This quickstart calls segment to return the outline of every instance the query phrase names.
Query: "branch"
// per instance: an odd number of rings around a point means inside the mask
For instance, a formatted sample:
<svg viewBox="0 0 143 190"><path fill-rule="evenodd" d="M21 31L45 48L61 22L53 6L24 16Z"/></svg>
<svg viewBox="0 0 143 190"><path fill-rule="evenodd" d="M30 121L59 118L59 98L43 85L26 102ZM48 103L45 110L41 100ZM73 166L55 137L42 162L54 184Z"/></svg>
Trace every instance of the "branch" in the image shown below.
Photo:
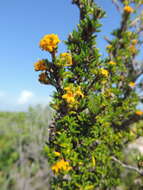
<svg viewBox="0 0 143 190"><path fill-rule="evenodd" d="M138 169L140 168L129 165L125 164L116 158L116 157L113 156L110 158L119 164L123 167L128 169L133 170L140 174L142 177L143 175L143 169Z"/></svg>
<svg viewBox="0 0 143 190"><path fill-rule="evenodd" d="M104 38L110 45L112 43L112 39L111 41L107 36L104 36Z"/></svg>
<svg viewBox="0 0 143 190"><path fill-rule="evenodd" d="M80 20L83 20L85 18L85 14L84 5L81 0L73 0L72 3L72 4L76 4L80 10Z"/></svg>
<svg viewBox="0 0 143 190"><path fill-rule="evenodd" d="M112 0L112 2L116 7L119 12L123 11L122 10L120 6L118 1L116 0Z"/></svg>
<svg viewBox="0 0 143 190"><path fill-rule="evenodd" d="M134 67L133 80L134 81L136 81L143 73L143 62L141 61L139 61L133 60L132 64Z"/></svg>
<svg viewBox="0 0 143 190"><path fill-rule="evenodd" d="M123 129L126 128L132 124L135 124L133 123L137 122L143 118L141 117L136 115L134 116L133 114L132 116L128 118L128 119L123 121L122 125L119 127Z"/></svg>
<svg viewBox="0 0 143 190"><path fill-rule="evenodd" d="M86 96L88 92L93 86L98 79L98 77L95 77L92 82L91 82L87 88L84 93L85 93Z"/></svg>

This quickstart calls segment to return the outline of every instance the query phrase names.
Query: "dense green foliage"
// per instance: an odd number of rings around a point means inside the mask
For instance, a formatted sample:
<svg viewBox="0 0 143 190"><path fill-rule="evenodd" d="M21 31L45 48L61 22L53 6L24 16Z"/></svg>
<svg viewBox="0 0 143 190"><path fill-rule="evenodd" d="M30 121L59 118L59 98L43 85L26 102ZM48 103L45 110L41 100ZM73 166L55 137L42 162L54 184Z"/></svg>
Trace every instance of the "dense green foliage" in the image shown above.
<svg viewBox="0 0 143 190"><path fill-rule="evenodd" d="M0 112L0 190L20 190L24 189L29 190L47 190L49 182L49 170L47 162L43 154L43 147L48 137L48 126L50 123L53 114L47 106L44 110L40 105L34 108L30 108L28 112Z"/></svg>
<svg viewBox="0 0 143 190"><path fill-rule="evenodd" d="M138 129L132 130L131 124L141 119L142 112L135 110L140 100L135 90L136 86L135 82L138 76L134 62L135 58L139 51L140 35L136 25L132 23L138 14L138 8L143 1L138 0L134 1L124 0L117 2L121 9L121 23L120 27L112 32L113 37L112 40L107 40L109 44L107 48L108 57L104 58L100 55L100 51L96 44L96 39L101 27L101 19L105 16L105 12L92 0L73 0L72 3L78 6L80 13L80 20L77 28L70 34L66 43L68 52L57 55L57 48L59 40L57 35L51 34L44 36L40 43L41 49L47 51L51 54L52 61L47 60L43 60L35 65L35 71L42 71L39 81L45 84L52 84L56 89L51 105L56 111L55 121L51 126L49 144L44 149L53 172L51 183L51 189L56 190L69 190L78 189L83 190L106 189L110 189L114 188L120 184L121 172L119 165L114 159L124 160L124 154L123 150L127 144L135 139L142 134L142 126Z"/></svg>

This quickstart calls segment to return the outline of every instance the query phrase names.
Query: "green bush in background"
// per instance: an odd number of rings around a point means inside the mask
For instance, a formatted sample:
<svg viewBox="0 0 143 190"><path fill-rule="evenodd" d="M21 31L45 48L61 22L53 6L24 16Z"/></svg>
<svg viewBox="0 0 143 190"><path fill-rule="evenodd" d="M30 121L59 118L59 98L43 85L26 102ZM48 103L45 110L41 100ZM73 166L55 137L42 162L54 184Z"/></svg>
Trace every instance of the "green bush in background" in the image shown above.
<svg viewBox="0 0 143 190"><path fill-rule="evenodd" d="M29 190L47 190L49 183L49 172L47 160L43 154L43 147L48 138L48 127L52 119L54 112L48 107L43 108L39 105L33 108L31 107L28 112L0 112L0 190L20 190L24 189Z"/></svg>

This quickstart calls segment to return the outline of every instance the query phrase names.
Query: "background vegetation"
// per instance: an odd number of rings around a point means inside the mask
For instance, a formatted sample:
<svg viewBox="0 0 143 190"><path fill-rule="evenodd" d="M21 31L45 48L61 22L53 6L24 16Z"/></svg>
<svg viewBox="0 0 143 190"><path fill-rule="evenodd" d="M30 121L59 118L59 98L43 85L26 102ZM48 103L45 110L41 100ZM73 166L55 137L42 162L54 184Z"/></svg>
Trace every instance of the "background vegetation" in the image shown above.
<svg viewBox="0 0 143 190"><path fill-rule="evenodd" d="M44 147L48 137L48 127L52 119L53 115L52 110L48 107L43 108L42 106L38 105L39 106L29 108L29 112L0 112L0 190L49 190L49 175L50 171L45 154L43 151L43 147ZM133 171L122 169L122 173L121 177L122 184L120 187L116 187L113 189L120 190L141 190L143 187L143 178ZM136 165L137 159L137 150L132 150L128 149L125 152L126 163L133 165ZM143 125L143 121L139 122L136 126Z"/></svg>
<svg viewBox="0 0 143 190"><path fill-rule="evenodd" d="M16 112L0 112L0 189L3 190L39 190L47 190L48 186L49 174L47 159L45 159L43 152L43 148L48 137L48 126L52 118L53 113L48 107L42 108L40 105L34 108L29 108L29 111L25 113L23 112Z"/></svg>

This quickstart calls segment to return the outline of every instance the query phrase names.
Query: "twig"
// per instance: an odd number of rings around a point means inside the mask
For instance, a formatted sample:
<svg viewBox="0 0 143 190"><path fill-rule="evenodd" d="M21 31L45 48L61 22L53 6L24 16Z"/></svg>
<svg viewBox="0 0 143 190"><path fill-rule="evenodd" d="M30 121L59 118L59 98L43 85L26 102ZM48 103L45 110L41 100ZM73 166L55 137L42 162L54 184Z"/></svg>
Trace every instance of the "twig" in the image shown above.
<svg viewBox="0 0 143 190"><path fill-rule="evenodd" d="M113 42L106 36L104 36L104 39L110 44Z"/></svg>
<svg viewBox="0 0 143 190"><path fill-rule="evenodd" d="M122 10L117 0L112 0L112 2L116 7L119 12L122 12Z"/></svg>
<svg viewBox="0 0 143 190"><path fill-rule="evenodd" d="M136 167L129 165L125 164L113 156L112 155L111 159L118 163L123 167L128 169L133 170L140 174L142 177L143 175L143 169L140 169Z"/></svg>

